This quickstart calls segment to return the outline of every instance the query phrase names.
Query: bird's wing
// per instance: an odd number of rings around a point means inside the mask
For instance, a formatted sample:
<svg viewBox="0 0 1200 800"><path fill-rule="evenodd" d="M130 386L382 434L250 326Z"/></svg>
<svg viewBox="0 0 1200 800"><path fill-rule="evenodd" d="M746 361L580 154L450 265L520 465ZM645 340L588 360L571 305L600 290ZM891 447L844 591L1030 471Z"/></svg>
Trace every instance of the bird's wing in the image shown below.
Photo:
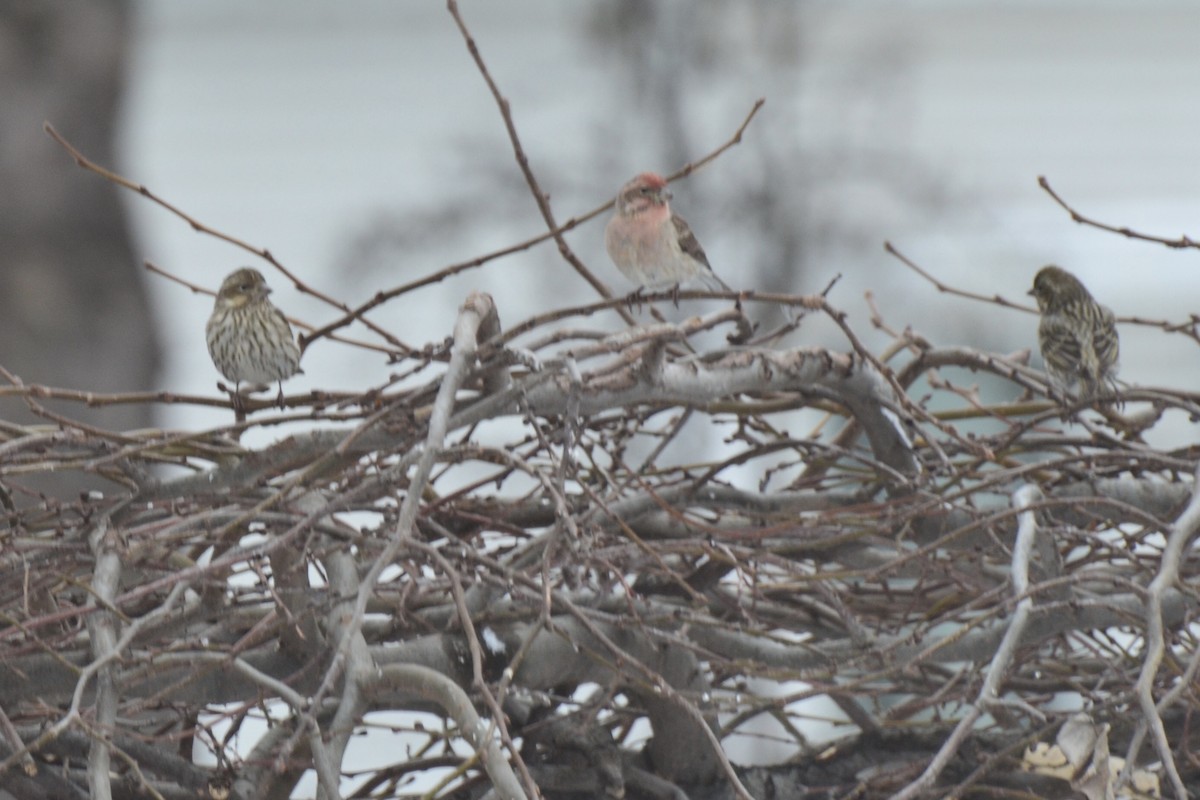
<svg viewBox="0 0 1200 800"><path fill-rule="evenodd" d="M711 289L716 290L735 291L716 275L713 271L705 253L688 224L682 217L673 214L671 218L680 248L684 253L694 259L706 268L707 272L699 279Z"/></svg>
<svg viewBox="0 0 1200 800"><path fill-rule="evenodd" d="M1117 363L1119 356L1119 340L1113 312L1105 306L1098 306L1099 313L1093 325L1092 342L1101 371L1106 371L1110 369Z"/></svg>
<svg viewBox="0 0 1200 800"><path fill-rule="evenodd" d="M672 215L672 220L681 250L711 270L711 266L706 255L687 222L678 215Z"/></svg>
<svg viewBox="0 0 1200 800"><path fill-rule="evenodd" d="M1039 342L1044 360L1049 368L1054 369L1070 365L1076 368L1082 363L1082 343L1077 326L1073 324L1062 314L1053 313L1043 315L1039 324Z"/></svg>

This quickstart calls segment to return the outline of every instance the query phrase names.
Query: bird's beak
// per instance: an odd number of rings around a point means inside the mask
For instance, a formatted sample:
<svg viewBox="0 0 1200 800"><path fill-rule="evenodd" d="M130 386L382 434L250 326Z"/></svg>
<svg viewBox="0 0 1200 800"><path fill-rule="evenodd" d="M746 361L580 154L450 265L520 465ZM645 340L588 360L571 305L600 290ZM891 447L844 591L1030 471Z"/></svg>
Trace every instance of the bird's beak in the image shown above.
<svg viewBox="0 0 1200 800"><path fill-rule="evenodd" d="M1034 291L1036 290L1032 289L1025 293L1029 296L1036 296Z"/></svg>
<svg viewBox="0 0 1200 800"><path fill-rule="evenodd" d="M661 193L662 198L666 201L670 201L673 197L673 193L667 189L663 189Z"/></svg>

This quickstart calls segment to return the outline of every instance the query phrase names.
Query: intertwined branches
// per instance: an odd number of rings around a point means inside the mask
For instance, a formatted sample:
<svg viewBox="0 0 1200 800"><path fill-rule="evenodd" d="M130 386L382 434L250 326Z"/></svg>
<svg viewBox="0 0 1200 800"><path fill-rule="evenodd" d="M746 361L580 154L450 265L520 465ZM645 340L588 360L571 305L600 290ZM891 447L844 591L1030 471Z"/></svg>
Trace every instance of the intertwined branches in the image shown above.
<svg viewBox="0 0 1200 800"><path fill-rule="evenodd" d="M333 321L309 326L308 343L360 322L371 341L339 340L334 347L369 347L399 365L397 376L364 392L290 394L283 410L250 401L248 420L208 431L103 431L42 407L41 400L228 405L227 399L160 394L103 396L24 384L7 372L0 393L24 397L44 425L0 424L0 610L0 773L63 796L286 797L310 770L323 797L403 797L417 776L432 796L675 797L776 796L962 796L973 790L1066 796L1072 780L1016 771L1026 745L1051 740L1066 714L1082 709L1133 766L1159 760L1163 779L1180 797L1199 776L1188 719L1195 707L1195 451L1149 445L1146 434L1169 419L1200 414L1190 393L1127 387L1122 408L1061 405L1024 358L932 343L908 330L874 353L828 296L679 293L679 303L710 300L696 317L646 324L618 297L506 325L488 295L471 294L431 342L408 344L366 314L429 281L379 291L358 307L328 296ZM522 149L507 101L487 78L549 232L514 248L552 239L572 264L560 233L603 209L558 224ZM806 317L825 316L845 334L843 348L794 347L785 335ZM385 763L347 780L346 754L359 730L387 739ZM82 473L95 488L79 498L46 498L27 488L34 475ZM79 164L156 201L195 227L258 254L305 288L265 251L212 231L146 189L71 153ZM756 337L753 320L775 305L788 309L789 328ZM247 429L273 430L287 421L294 432L256 450L240 443ZM768 746L791 766L748 770ZM453 2L449 3L482 73L488 70ZM409 711L402 721L371 718L380 711ZM740 140L757 105L719 153ZM667 310L672 292L642 298ZM712 348L717 333L735 344Z"/></svg>
<svg viewBox="0 0 1200 800"><path fill-rule="evenodd" d="M506 762L491 736L511 748L520 725L524 787L510 775L513 797L551 789L553 759L580 730L606 729L618 773L633 783L640 767L621 758L619 745L637 717L650 719L657 780L734 779L720 740L763 716L779 720L807 753L802 699L828 695L845 714L843 728L885 738L893 731L940 730L939 717L975 707L978 682L998 646L1022 655L991 671L988 686L1021 698L1011 711L1043 730L1055 717L1043 704L1067 691L1085 699L1101 718L1130 702L1139 673L1151 698L1175 688L1171 670L1143 671L1143 624L1162 619L1160 658L1187 672L1193 592L1158 575L1163 534L1191 493L1192 456L1154 450L1097 420L1064 427L1038 372L995 354L925 346L898 373L857 351L754 347L672 356L668 348L702 331L737 328L737 306L686 321L611 332L584 329L582 310L566 339L536 325L504 345L491 301L478 295L461 308L448 362L429 382L339 400L334 425L325 399L291 397L288 411L260 413L235 428L203 432L105 433L69 424L6 428L3 478L6 496L3 705L13 720L7 768L34 752L70 754L75 731L104 739L151 774L127 779L145 789L170 778L184 788L212 777L160 749L153 763L127 749L139 741L196 736L252 795L313 766L333 797L341 755L363 713L384 708L470 708L460 687L481 699L493 733L474 739L495 782ZM991 403L979 396L944 413L924 411L905 394L918 377L955 366L993 373L1027 400ZM249 757L217 730L258 716L266 699L286 703L292 731ZM96 476L98 491L68 503L22 494L23 476L73 470ZM1028 484L1042 487L1035 547L1012 550L1017 511L1007 497ZM237 432L304 416L312 428L254 452L237 446ZM720 457L695 461L691 438L721 433ZM800 409L819 406L830 417L810 431L790 433ZM558 693L589 682L606 689L583 705ZM1159 410L1195 411L1187 398L1154 393ZM1176 724L1191 695L1177 692L1161 724ZM1008 579L1015 558L1031 576L1014 596ZM796 298L795 305L837 316L824 297ZM543 709L574 710L566 733ZM1156 615L1147 616L1144 588L1156 582ZM14 385L30 399L67 393ZM748 679L781 692L746 692ZM903 780L903 772L880 777L881 788ZM948 380L935 396L959 397Z"/></svg>

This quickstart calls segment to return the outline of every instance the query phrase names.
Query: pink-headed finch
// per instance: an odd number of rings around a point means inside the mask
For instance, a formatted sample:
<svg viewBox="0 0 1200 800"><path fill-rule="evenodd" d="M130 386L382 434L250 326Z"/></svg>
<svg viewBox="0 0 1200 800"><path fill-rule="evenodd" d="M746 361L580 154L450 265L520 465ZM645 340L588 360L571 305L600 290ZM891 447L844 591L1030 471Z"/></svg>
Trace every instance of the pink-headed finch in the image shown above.
<svg viewBox="0 0 1200 800"><path fill-rule="evenodd" d="M647 172L638 175L624 185L617 196L615 213L605 229L605 244L610 257L623 275L640 288L658 289L674 286L694 280L713 291L733 291L713 271L704 252L688 224L671 210L669 202L672 197L665 180L656 173Z"/></svg>

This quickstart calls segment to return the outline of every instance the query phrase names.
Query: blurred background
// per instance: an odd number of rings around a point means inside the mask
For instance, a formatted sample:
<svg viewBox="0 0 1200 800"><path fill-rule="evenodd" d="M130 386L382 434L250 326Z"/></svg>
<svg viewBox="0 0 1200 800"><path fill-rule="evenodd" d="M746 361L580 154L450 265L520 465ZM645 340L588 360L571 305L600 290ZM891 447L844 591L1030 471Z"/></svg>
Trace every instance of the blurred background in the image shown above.
<svg viewBox="0 0 1200 800"><path fill-rule="evenodd" d="M1200 5L1187 2L851 2L616 0L564 4L553 0L462 1L462 12L511 107L523 144L560 221L598 205L638 170L674 171L727 139L759 96L768 100L740 146L674 188L676 209L690 220L717 271L733 285L799 293L819 291L841 273L831 298L872 343L863 291L872 290L890 325L913 327L933 340L1009 351L1034 345L1035 316L942 295L882 251L885 239L954 286L1022 301L1037 268L1052 261L1075 271L1117 314L1181 320L1196 309L1200 253L1135 242L1076 225L1035 184L1041 174L1083 214L1150 233L1200 238L1200 108L1191 101L1200 69ZM203 328L212 301L141 269L143 259L208 288L243 263L262 267L287 313L318 325L337 315L247 254L202 234L144 199L77 169L40 128L48 120L90 157L140 182L200 221L269 251L305 281L347 303L541 232L542 221L517 168L498 112L443 2L268 0L260 3L104 0L82 8L67 2L9 2L3 9L4 117L0 363L29 382L108 390L151 388L212 394L218 377L205 350ZM506 326L550 308L595 298L548 244L470 271L394 302L372 316L416 347L448 336L456 307L472 288L494 293ZM1179 386L1198 366L1194 343L1127 325L1122 328L1124 379ZM321 341L305 354L305 372L288 389L363 387L379 383L389 370L380 356ZM629 289L602 251L602 218L568 234L580 257L619 293ZM169 408L164 425L216 425L228 420L224 412ZM845 347L841 338L815 324L792 340Z"/></svg>

